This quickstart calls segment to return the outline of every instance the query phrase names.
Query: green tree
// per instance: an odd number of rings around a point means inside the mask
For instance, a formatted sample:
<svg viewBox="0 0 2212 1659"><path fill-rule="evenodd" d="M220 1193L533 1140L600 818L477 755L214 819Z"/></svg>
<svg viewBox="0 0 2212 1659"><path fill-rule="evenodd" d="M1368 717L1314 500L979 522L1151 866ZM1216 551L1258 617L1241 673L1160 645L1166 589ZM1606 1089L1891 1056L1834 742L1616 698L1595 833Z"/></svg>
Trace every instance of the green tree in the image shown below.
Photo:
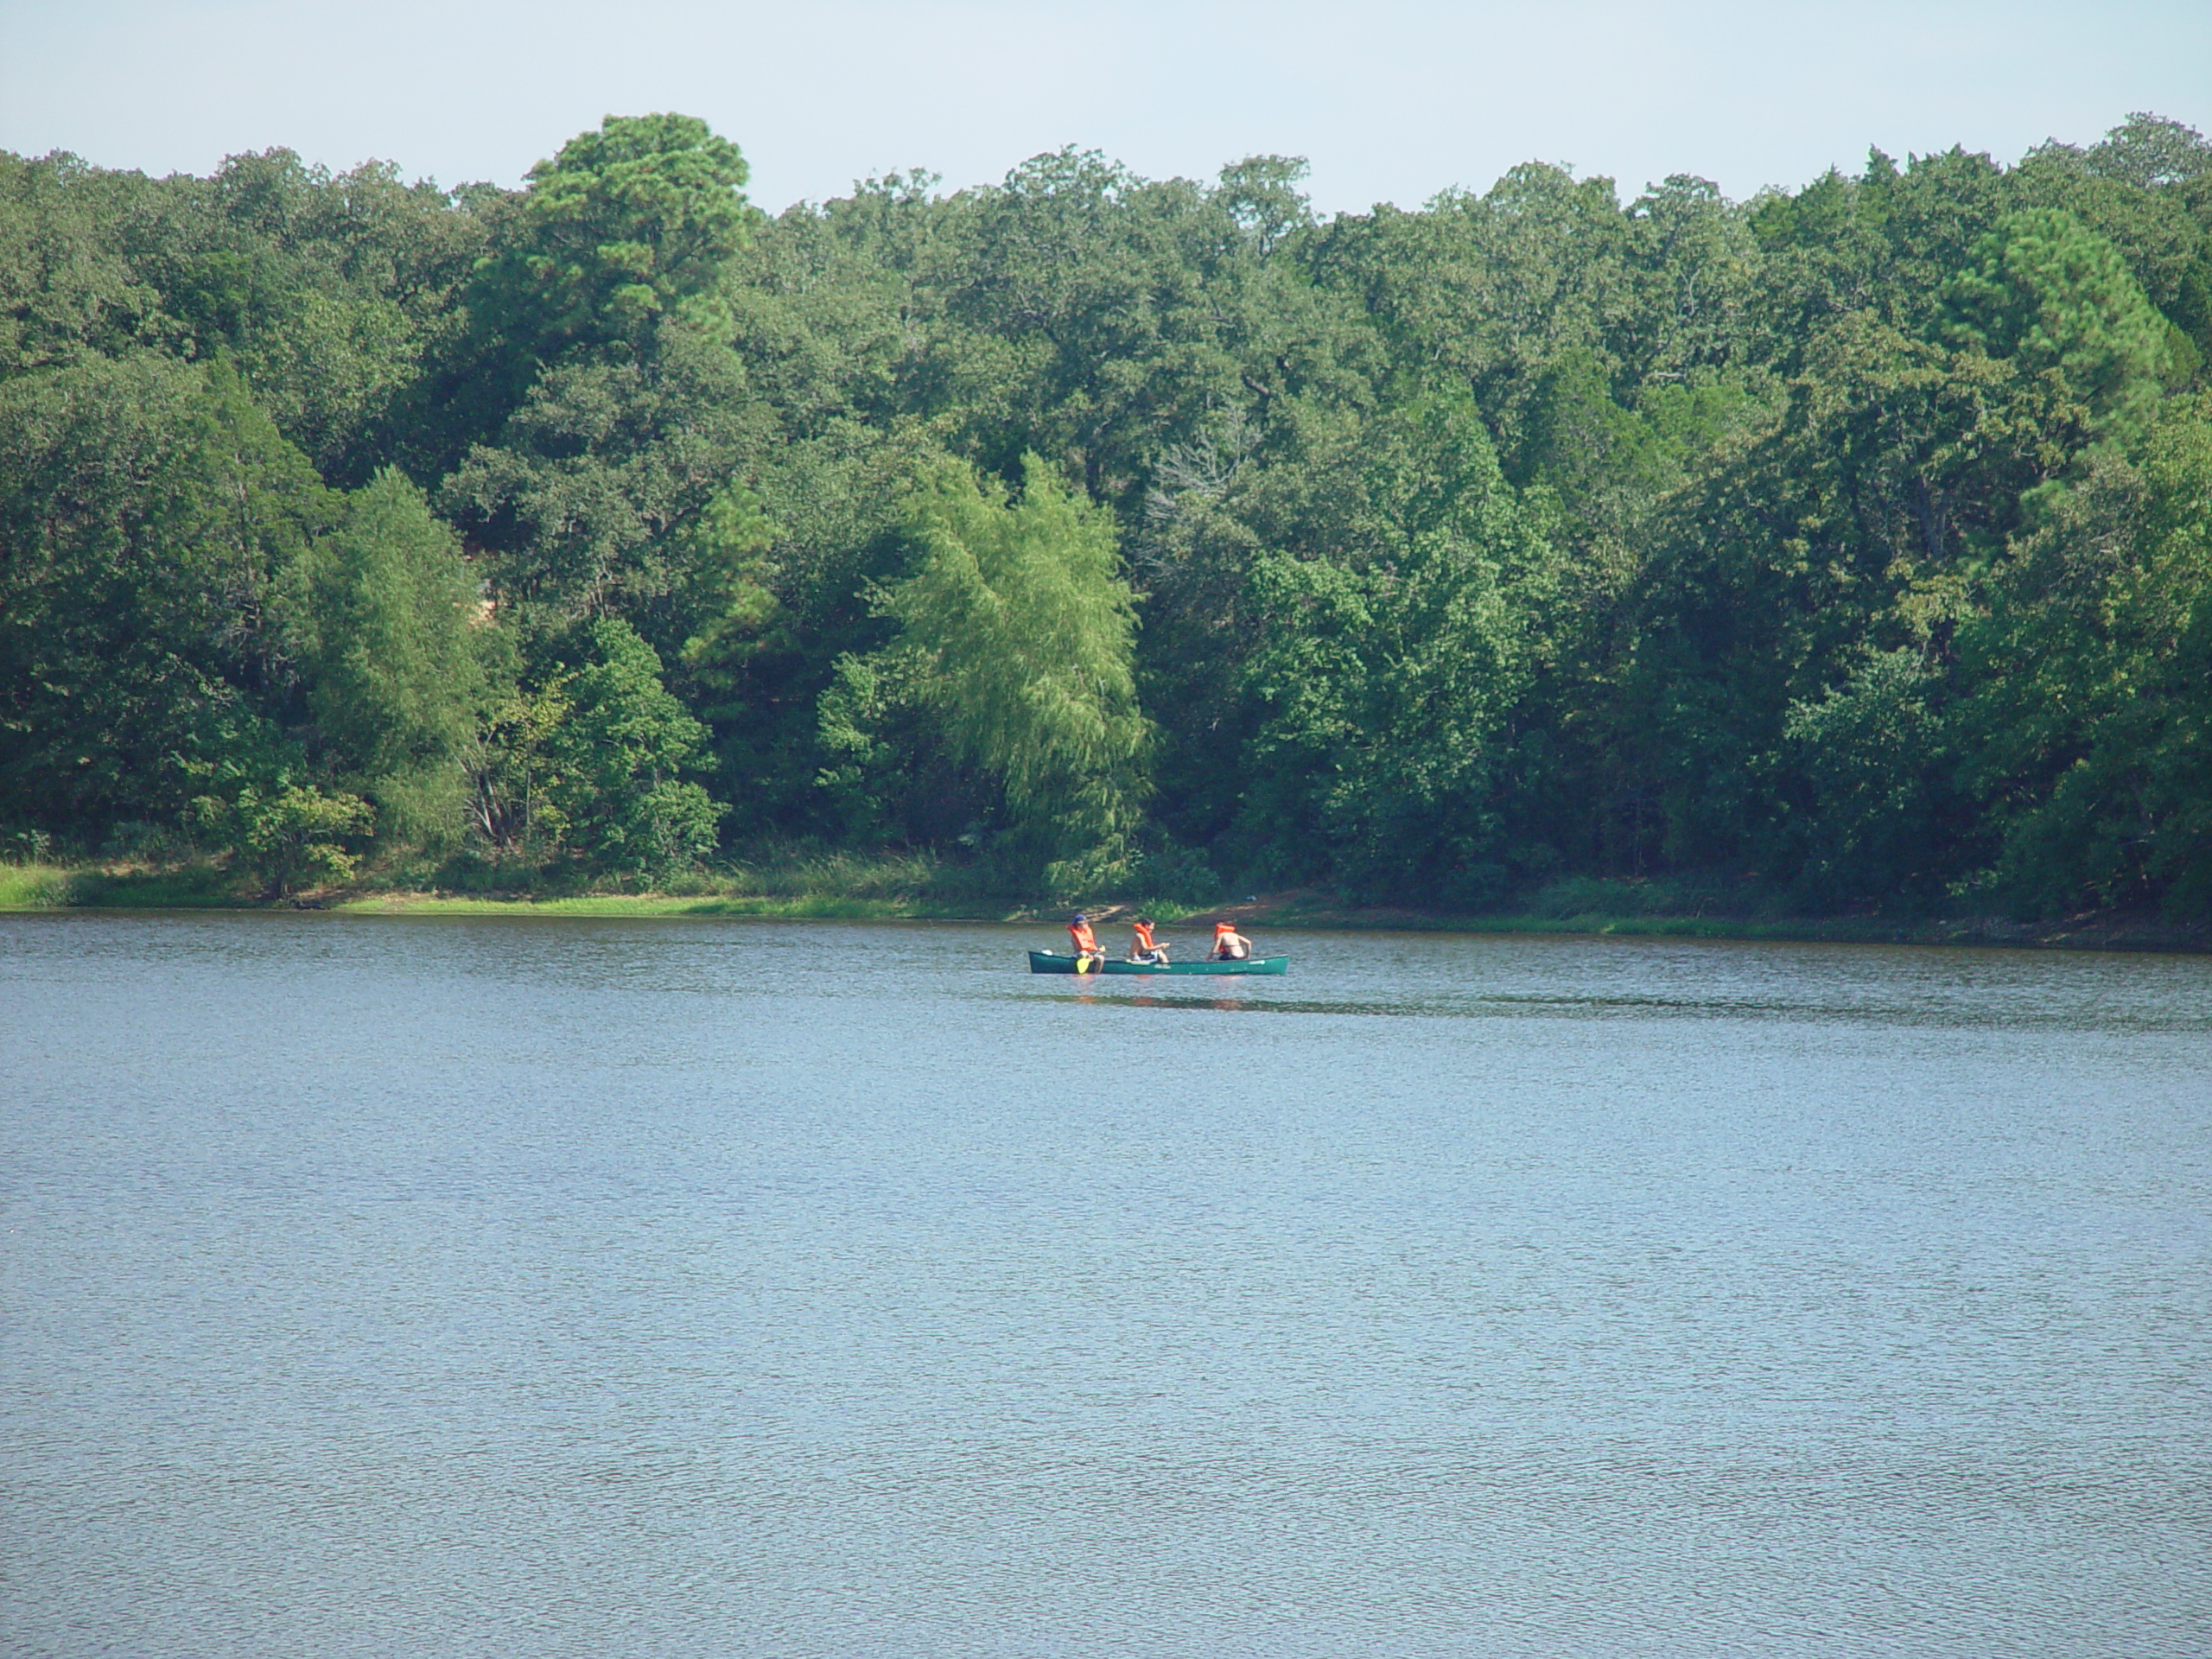
<svg viewBox="0 0 2212 1659"><path fill-rule="evenodd" d="M457 827L462 779L457 760L472 738L487 694L480 632L489 622L454 534L432 515L420 491L396 470L387 470L347 500L343 522L305 563L305 588L293 645L307 676L308 705L327 760L378 805L385 826L414 840L435 835L442 824Z"/></svg>
<svg viewBox="0 0 2212 1659"><path fill-rule="evenodd" d="M507 214L469 292L472 338L454 373L456 403L480 398L474 442L437 491L439 505L495 555L488 570L530 645L602 613L627 616L672 652L690 633L692 619L674 614L671 598L690 582L683 531L734 477L747 452L763 438L739 358L730 351L732 261L757 217L739 192L747 169L738 149L692 117L611 118L532 171L532 186Z"/></svg>
<svg viewBox="0 0 2212 1659"><path fill-rule="evenodd" d="M1391 440L1367 469L1363 556L1349 564L1268 554L1255 563L1251 605L1262 642L1246 671L1262 718L1245 759L1248 785L1242 828L1246 845L1281 876L1342 880L1373 894L1415 889L1448 902L1475 905L1497 897L1512 855L1501 843L1501 796L1516 761L1517 714L1548 656L1560 574L1542 518L1506 485L1470 399L1422 399L1394 417Z"/></svg>
<svg viewBox="0 0 2212 1659"><path fill-rule="evenodd" d="M344 842L368 833L374 823L374 810L358 796L296 783L282 774L266 782L244 782L232 794L200 797L193 803L195 820L230 856L232 873L253 878L271 897L287 896L304 883L342 882L353 874L360 860Z"/></svg>
<svg viewBox="0 0 2212 1659"><path fill-rule="evenodd" d="M1866 312L1853 312L1821 328L1765 426L1739 433L1653 518L1646 560L1624 603L1624 649L1595 722L1604 747L1627 759L1621 800L1646 812L1636 844L1643 859L1788 885L1808 851L1789 804L1819 791L1796 766L1813 753L1785 735L1794 706L1818 706L1845 689L1869 656L1909 647L1942 664L1958 620L1973 611L1974 572L2003 548L2023 493L2045 481L2081 442L2068 400L2040 381L2022 385L2000 362L1913 340ZM1942 827L1923 822L1910 833L1940 838Z"/></svg>
<svg viewBox="0 0 2212 1659"><path fill-rule="evenodd" d="M195 365L137 353L115 362L99 359L0 384L0 787L23 816L57 830L95 832L117 818L175 821L217 772L242 780L266 778L299 763L286 731L298 715L299 677L287 645L286 603L312 542L333 523L334 503L302 454L282 438L226 363Z"/></svg>
<svg viewBox="0 0 2212 1659"><path fill-rule="evenodd" d="M532 386L493 444L477 446L438 489L438 505L493 556L486 563L501 600L531 634L555 634L576 621L612 613L652 626L666 642L681 645L688 620L667 614L670 598L696 578L689 559L697 545L682 532L731 480L750 435L741 365L713 335L676 320L663 325L650 358L610 360L588 354L554 365Z"/></svg>
<svg viewBox="0 0 2212 1659"><path fill-rule="evenodd" d="M466 810L469 827L482 850L497 861L542 865L563 845L570 824L551 795L562 775L551 753L556 735L574 708L568 694L572 677L563 674L537 688L513 686L488 707L462 752L460 765L466 781Z"/></svg>
<svg viewBox="0 0 2212 1659"><path fill-rule="evenodd" d="M658 320L717 292L756 215L741 193L749 171L739 148L691 116L666 113L607 118L597 130L580 134L530 171L530 188L471 286L469 303L480 329L505 344L518 373L526 376L575 346L637 346Z"/></svg>
<svg viewBox="0 0 2212 1659"><path fill-rule="evenodd" d="M1796 827L1803 843L1791 893L1796 902L1815 912L1853 906L1916 907L1940 903L1949 886L1986 848L1980 845L1972 802L1955 786L1954 733L1946 715L1947 678L1918 647L1866 653L1841 685L1819 697L1792 702L1783 720L1784 761L1805 783Z"/></svg>
<svg viewBox="0 0 2212 1659"><path fill-rule="evenodd" d="M569 706L566 717L544 740L552 770L547 791L590 861L610 871L652 876L678 870L713 850L719 821L728 809L680 775L700 758L707 732L662 685L660 658L627 623L603 617L590 628L591 660L562 687Z"/></svg>
<svg viewBox="0 0 2212 1659"><path fill-rule="evenodd" d="M409 405L417 374L452 334L458 289L483 245L493 193L481 187L448 193L424 181L406 185L390 165L371 162L336 176L283 149L230 156L212 177L138 181L103 234L130 267L159 291L158 336L164 349L195 358L229 357L280 430L309 455L329 483L365 483L378 457L411 450L413 435L395 433L396 422L412 425L425 411Z"/></svg>
<svg viewBox="0 0 2212 1659"><path fill-rule="evenodd" d="M1815 906L1927 899L1980 866L2007 904L2196 903L2202 765L2193 404L2212 353L2212 148L2180 123L2139 115L2088 147L2046 143L2012 168L1957 149L1735 202L1684 175L1624 200L1612 181L1535 162L1415 210L1314 217L1294 159L1253 156L1205 181L1153 180L1071 148L950 195L911 172L766 220L745 204L743 156L690 118L649 115L580 134L518 191L407 184L382 163L334 174L279 149L168 179L0 156L0 810L25 833L122 846L185 814L279 886L363 854L371 801L381 851L443 834L459 780L484 849L500 861L664 868L710 843L720 795L743 807L734 831L976 846L1014 874L1178 838L1213 861L1469 904L1556 874L1697 870Z"/></svg>
<svg viewBox="0 0 2212 1659"><path fill-rule="evenodd" d="M995 188L964 193L945 206L939 258L918 273L931 289L933 334L915 381L957 423L963 447L1004 479L1020 475L1025 453L1043 454L1079 477L1092 499L1129 507L1141 499L1151 460L1161 443L1188 440L1212 411L1242 397L1245 373L1259 367L1262 385L1295 367L1295 351L1265 352L1269 293L1261 250L1295 223L1293 169L1248 163L1214 190L1186 180L1145 181L1097 154L1071 149L1031 158Z"/></svg>
<svg viewBox="0 0 2212 1659"><path fill-rule="evenodd" d="M916 700L931 712L953 755L996 781L1020 846L1046 861L1115 855L1138 820L1149 726L1138 709L1133 671L1136 601L1122 574L1112 518L1069 490L1049 464L1033 454L1024 458L1024 486L1018 499L956 463L926 474L912 502L908 529L917 553L913 571L885 594L883 609L901 626L897 652L912 659Z"/></svg>
<svg viewBox="0 0 2212 1659"><path fill-rule="evenodd" d="M2101 454L2078 486L2046 499L1992 581L1990 612L1961 632L1961 656L1974 691L1962 709L1964 779L1983 798L2001 843L1987 886L1995 895L2030 915L2052 915L2085 906L2159 903L2181 914L2212 912L2212 424L2202 409L2164 419L2146 435L2139 464Z"/></svg>
<svg viewBox="0 0 2212 1659"><path fill-rule="evenodd" d="M118 226L134 218L153 187L141 176L108 173L66 153L34 160L0 152L0 378L162 343L171 333L162 314L162 296L119 245Z"/></svg>
<svg viewBox="0 0 2212 1659"><path fill-rule="evenodd" d="M1632 244L1656 244L1662 238L1642 234L1621 208L1611 179L1576 180L1563 168L1529 162L1511 169L1484 194L1446 191L1418 213L1382 207L1366 216L1342 216L1314 238L1309 257L1319 284L1355 296L1387 341L1396 372L1412 385L1463 390L1475 399L1502 465L1510 478L1524 482L1533 402L1552 367L1571 354L1592 357L1607 377L1626 371L1628 356L1649 357L1662 331L1654 318L1648 344L1609 337L1608 321L1634 310L1637 295L1650 284L1630 265ZM1676 238L1685 249L1707 238Z"/></svg>
<svg viewBox="0 0 2212 1659"><path fill-rule="evenodd" d="M2201 374L2212 352L2212 217L2205 210L2212 179L2212 146L2191 128L2153 116L2138 115L2086 149L2053 141L2028 153L2013 177L2020 205L2063 209L2114 245L2153 307L2175 327L2169 339L2169 384L2178 385Z"/></svg>
<svg viewBox="0 0 2212 1659"><path fill-rule="evenodd" d="M2135 111L2088 153L2094 171L2145 188L2187 183L2212 175L2212 147L2197 130L2180 122L2145 111Z"/></svg>
<svg viewBox="0 0 2212 1659"><path fill-rule="evenodd" d="M2037 208L2008 214L1975 245L1975 264L1948 283L1942 294L1950 334L2032 375L2054 372L2069 392L2088 406L2091 433L2126 443L2139 434L2157 399L2168 354L2169 325L2154 310L2115 248L2063 209Z"/></svg>

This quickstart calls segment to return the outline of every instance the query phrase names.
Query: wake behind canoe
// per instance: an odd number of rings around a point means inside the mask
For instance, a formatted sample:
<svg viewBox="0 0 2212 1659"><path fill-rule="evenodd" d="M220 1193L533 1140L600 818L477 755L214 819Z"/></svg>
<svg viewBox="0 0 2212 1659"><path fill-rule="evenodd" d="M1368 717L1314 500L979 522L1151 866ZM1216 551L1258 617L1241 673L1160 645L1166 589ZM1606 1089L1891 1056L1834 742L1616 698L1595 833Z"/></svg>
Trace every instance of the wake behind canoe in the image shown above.
<svg viewBox="0 0 2212 1659"><path fill-rule="evenodd" d="M1201 959L1166 963L1139 963L1109 958L1094 966L1090 972L1109 976L1281 976L1287 972L1287 957L1274 957L1232 960ZM1071 954L1033 950L1028 953L1032 974L1074 974L1077 959Z"/></svg>

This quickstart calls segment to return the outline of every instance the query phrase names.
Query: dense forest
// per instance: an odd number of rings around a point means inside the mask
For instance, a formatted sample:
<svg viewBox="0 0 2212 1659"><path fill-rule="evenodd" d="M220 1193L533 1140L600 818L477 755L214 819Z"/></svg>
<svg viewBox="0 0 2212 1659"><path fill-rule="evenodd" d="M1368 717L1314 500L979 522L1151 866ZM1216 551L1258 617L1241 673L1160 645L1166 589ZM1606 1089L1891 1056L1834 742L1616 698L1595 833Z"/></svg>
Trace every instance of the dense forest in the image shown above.
<svg viewBox="0 0 2212 1659"><path fill-rule="evenodd" d="M1735 202L1687 175L1624 201L1612 181L1535 162L1417 210L1317 217L1294 159L1250 157L1208 182L1148 180L1071 148L957 194L916 173L770 217L747 203L741 150L695 118L655 114L575 137L519 190L410 183L378 163L334 175L278 149L168 179L0 153L0 837L52 856L211 861L272 892L358 880L499 889L566 881L664 882L764 847L905 850L982 892L1203 898L1262 882L1471 913L1593 878L1745 896L1802 912L2212 911L2212 149L2181 124L2139 115L2087 147L2050 142L2009 168L1957 149Z"/></svg>

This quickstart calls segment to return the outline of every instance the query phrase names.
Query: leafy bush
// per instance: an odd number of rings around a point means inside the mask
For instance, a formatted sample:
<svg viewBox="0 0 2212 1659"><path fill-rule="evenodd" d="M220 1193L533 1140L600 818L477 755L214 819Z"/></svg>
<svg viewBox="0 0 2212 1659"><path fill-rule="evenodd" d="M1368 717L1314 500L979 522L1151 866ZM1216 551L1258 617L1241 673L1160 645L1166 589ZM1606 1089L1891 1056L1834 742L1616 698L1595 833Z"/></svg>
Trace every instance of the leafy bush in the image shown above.
<svg viewBox="0 0 2212 1659"><path fill-rule="evenodd" d="M713 850L726 804L712 800L703 787L676 775L696 761L705 744L706 730L661 683L658 655L625 622L602 618L592 630L594 660L571 677L567 690L571 709L546 741L553 769L547 789L584 853L607 871L654 876L683 868Z"/></svg>
<svg viewBox="0 0 2212 1659"><path fill-rule="evenodd" d="M345 838L367 836L373 825L373 810L357 796L281 781L272 785L245 785L231 800L206 796L194 802L194 817L232 856L233 870L256 878L271 894L284 896L302 885L343 881L354 873L359 856L342 845Z"/></svg>

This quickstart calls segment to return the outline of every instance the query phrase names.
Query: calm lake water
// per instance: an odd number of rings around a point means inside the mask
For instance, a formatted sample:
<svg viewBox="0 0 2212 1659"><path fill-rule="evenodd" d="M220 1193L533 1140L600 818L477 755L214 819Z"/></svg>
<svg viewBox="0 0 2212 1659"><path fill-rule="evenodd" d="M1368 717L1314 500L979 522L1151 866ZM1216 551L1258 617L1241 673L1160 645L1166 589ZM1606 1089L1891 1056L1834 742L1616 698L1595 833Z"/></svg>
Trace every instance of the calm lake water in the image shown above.
<svg viewBox="0 0 2212 1659"><path fill-rule="evenodd" d="M1053 928L492 918L0 916L0 1652L29 1656L1096 1656L2201 1655L2212 1647L2212 959L1838 947L1268 932L1294 959L1286 979L1080 982L1021 971Z"/></svg>

